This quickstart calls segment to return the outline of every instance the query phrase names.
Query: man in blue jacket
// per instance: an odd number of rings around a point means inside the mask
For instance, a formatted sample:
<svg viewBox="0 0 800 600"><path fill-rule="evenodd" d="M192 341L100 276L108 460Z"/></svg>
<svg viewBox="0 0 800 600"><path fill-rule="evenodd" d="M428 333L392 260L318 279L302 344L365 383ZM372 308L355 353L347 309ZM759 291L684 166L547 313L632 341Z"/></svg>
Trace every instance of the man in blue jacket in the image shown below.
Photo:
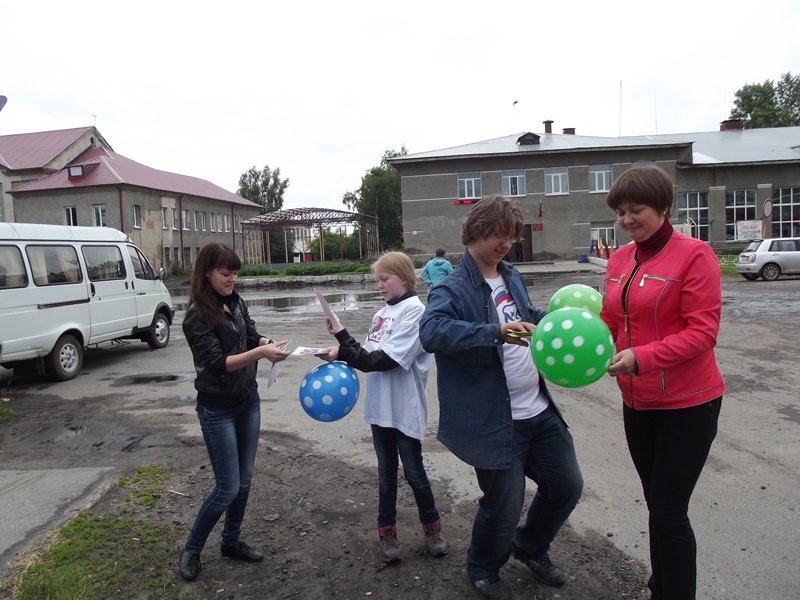
<svg viewBox="0 0 800 600"><path fill-rule="evenodd" d="M438 439L459 458L474 467L481 493L467 557L467 572L477 592L485 598L511 599L511 588L498 575L511 554L529 567L540 582L558 587L566 582L566 575L548 557L549 546L581 497L583 483L571 435L532 359L523 334L531 332L547 312L533 307L520 273L503 259L523 230L523 216L517 203L496 195L481 200L471 208L461 232L466 251L458 268L429 293L426 310L420 322L420 339L425 350L435 354L440 412ZM526 477L534 481L538 487L523 523L518 524L525 493Z"/></svg>
<svg viewBox="0 0 800 600"><path fill-rule="evenodd" d="M445 257L446 251L440 248L436 250L436 256L427 262L420 273L420 277L425 284L428 290L432 289L453 271L452 265Z"/></svg>

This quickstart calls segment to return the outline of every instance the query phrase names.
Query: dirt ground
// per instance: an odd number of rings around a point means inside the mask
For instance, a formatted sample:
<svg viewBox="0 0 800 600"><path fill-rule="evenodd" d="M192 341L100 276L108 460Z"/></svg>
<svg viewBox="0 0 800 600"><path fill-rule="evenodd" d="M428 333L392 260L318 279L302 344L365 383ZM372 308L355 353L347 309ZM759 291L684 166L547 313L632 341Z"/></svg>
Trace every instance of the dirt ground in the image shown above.
<svg viewBox="0 0 800 600"><path fill-rule="evenodd" d="M440 560L427 555L410 488L401 480L398 501L398 532L403 554L400 563L386 567L380 560L376 533L377 477L368 429L357 413L335 424L320 424L301 414L296 397L297 381L314 363L288 360L275 388L262 391L262 440L242 538L265 553L265 563L250 565L223 559L218 552L219 526L215 529L202 556L203 568L199 581L186 584L175 574L164 597L252 599L271 598L334 599L379 598L445 599L477 597L466 576L464 562L477 501L475 480L435 438L435 398L424 444L425 457L451 553ZM140 517L170 526L176 533L174 561L203 499L214 483L193 409L192 369L189 351L180 331L180 311L169 347L156 352L137 342L88 354L82 373L75 381L55 384L18 378L2 384L13 398L14 420L0 427L0 461L3 469L66 469L109 465L117 475L142 465L164 465L173 473L166 492L154 509L140 509ZM501 574L521 599L646 599L646 524L637 483L622 441L592 429L607 421L619 427L618 400L611 383L600 382L592 394L560 392L561 404L573 429L587 486L578 508L553 545L551 556L570 577L562 589L539 585L525 566L511 559ZM759 597L757 590L723 588L740 569L732 558L775 554L758 548L760 531L771 538L767 548L789 548L787 520L797 516L784 501L790 481L766 472L767 459L796 478L794 449L786 442L745 455L743 441L761 421L743 402L760 393L755 374L740 370L728 379L732 399L725 415L746 414L741 428L736 421L727 421L693 503L704 511L696 526L703 543L703 584L719 593L702 598ZM764 286L732 279L723 310L726 324L760 323L791 315L785 326L796 329L795 309L800 280ZM331 343L305 299L278 300L257 292L246 292L261 331L287 330L293 339L289 347ZM355 336L361 338L377 305L367 289L340 297L340 318ZM742 333L726 333L721 341L722 365L742 364L741 339L759 343L758 329L747 326ZM763 427L790 440L800 419L777 403ZM93 504L95 512L114 511L122 492L113 485ZM795 361L790 355L761 353L756 367L767 370L776 361ZM537 305L561 284L553 282L533 296ZM147 572L133 573L128 593L150 577ZM770 485L752 489L738 483L754 476ZM789 402L797 388L794 380L779 394ZM757 316L765 299L772 315ZM750 507L760 518L752 523L745 515ZM738 488L736 496L723 496L719 490ZM745 391L743 400L736 400L737 388ZM733 465L741 453L743 466ZM436 390L433 378L427 390Z"/></svg>

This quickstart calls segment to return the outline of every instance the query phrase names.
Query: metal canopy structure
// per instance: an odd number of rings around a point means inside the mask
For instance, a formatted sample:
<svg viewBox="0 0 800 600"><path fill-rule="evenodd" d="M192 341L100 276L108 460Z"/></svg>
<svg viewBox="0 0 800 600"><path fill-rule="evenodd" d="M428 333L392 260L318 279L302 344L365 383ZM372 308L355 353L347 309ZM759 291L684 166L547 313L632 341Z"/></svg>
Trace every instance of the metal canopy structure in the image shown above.
<svg viewBox="0 0 800 600"><path fill-rule="evenodd" d="M359 253L361 259L376 257L379 253L378 218L373 216L340 210L323 208L300 208L275 211L263 214L241 221L245 263L271 263L270 248L270 232L283 231L286 255L289 256L287 231L305 229L316 231L320 240L320 260L325 260L324 251L324 228L333 225L347 225L356 226L359 236Z"/></svg>

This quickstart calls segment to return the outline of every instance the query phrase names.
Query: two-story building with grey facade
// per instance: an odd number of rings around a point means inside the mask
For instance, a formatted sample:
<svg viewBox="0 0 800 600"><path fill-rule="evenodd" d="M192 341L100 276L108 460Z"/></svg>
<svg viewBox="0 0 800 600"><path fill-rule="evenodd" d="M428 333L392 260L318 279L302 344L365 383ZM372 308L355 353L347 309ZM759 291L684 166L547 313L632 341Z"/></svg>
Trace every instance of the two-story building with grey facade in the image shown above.
<svg viewBox="0 0 800 600"><path fill-rule="evenodd" d="M708 241L720 253L737 253L744 243L738 223L762 220L765 201L770 200L774 209L766 219L766 233L774 237L800 236L800 127L744 129L740 120L722 121L719 131L696 133L609 138L577 135L573 128L554 135L551 121L544 121L544 133L521 133L440 150L412 154L389 159L401 176L404 245L409 254L430 255L440 246L455 254L461 250L461 227L470 205L484 196L498 193L518 201L525 216L524 234L508 257L513 261L579 257L597 245L613 247L630 241L615 223L615 216L606 204L606 195L617 175L637 164L652 163L664 168L675 182L676 202L670 219L695 237Z"/></svg>

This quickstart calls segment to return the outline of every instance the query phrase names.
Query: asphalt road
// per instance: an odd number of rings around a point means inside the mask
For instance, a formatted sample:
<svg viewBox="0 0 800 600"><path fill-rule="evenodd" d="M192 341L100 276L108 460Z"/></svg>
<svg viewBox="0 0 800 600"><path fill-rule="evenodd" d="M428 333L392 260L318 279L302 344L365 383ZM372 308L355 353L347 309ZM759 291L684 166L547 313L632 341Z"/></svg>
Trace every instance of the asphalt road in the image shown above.
<svg viewBox="0 0 800 600"><path fill-rule="evenodd" d="M800 519L798 497L800 486L800 383L797 344L800 334L800 279L750 282L731 275L723 281L723 316L717 354L728 388L723 404L718 437L694 495L690 513L698 539L699 599L800 598ZM43 535L87 505L123 470L178 455L183 447L202 443L193 409L192 364L180 327L182 315L179 310L168 348L150 352L144 344L127 344L88 354L81 375L74 381L56 384L17 379L3 384L20 419L0 427L0 507L7 518L0 520L0 572L22 551L41 541ZM602 533L633 559L648 562L647 521L640 486L626 449L621 420L621 404L614 380L604 378L589 387L571 390L555 387L555 396L571 426L586 484L582 500L569 521L579 531ZM267 366L261 366L263 427L314 440L319 450L357 464L375 466L370 434L357 413L333 425L311 421L297 405L297 386L303 374L317 363L315 358L292 357L283 363L277 383L266 391ZM331 345L319 306L313 302L312 289L291 292L244 290L259 328L272 337L291 338L290 347ZM428 387L430 412L425 449L429 473L456 498L478 498L473 473L434 440L438 415L434 371ZM346 291L325 289L344 325L360 339L380 302L370 289L356 285ZM533 275L536 283L530 292L535 304L543 306L558 287L575 282L597 285L601 275L575 274Z"/></svg>

